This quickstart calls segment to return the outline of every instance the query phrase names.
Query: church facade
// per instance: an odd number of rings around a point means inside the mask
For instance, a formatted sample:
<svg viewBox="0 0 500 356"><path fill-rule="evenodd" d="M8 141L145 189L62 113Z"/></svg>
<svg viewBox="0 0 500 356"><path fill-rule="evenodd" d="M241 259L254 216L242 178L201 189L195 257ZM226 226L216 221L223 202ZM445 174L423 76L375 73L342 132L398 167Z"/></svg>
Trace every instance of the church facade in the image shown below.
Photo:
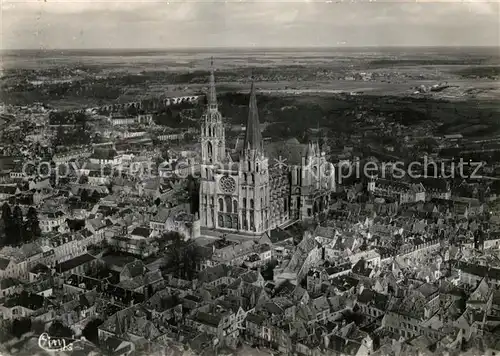
<svg viewBox="0 0 500 356"><path fill-rule="evenodd" d="M265 144L262 138L254 82L251 86L248 116L244 138L234 149L227 149L222 116L218 108L213 68L210 73L210 82L206 108L201 120L201 158L200 211L201 227L223 232L247 235L260 235L277 227L284 226L298 220L311 218L328 208L330 195L335 189L335 174L334 167L326 161L325 153L320 151L318 143L300 144L296 139Z"/></svg>

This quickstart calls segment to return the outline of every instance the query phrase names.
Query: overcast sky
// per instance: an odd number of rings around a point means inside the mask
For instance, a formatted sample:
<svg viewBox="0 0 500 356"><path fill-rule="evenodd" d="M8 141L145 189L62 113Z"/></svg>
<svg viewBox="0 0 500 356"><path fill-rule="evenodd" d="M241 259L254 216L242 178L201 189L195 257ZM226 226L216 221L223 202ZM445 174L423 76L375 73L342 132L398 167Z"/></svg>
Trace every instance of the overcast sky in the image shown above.
<svg viewBox="0 0 500 356"><path fill-rule="evenodd" d="M409 2L404 0L351 2L347 0L334 0L330 3L311 0L284 1L280 0L240 1L229 0L225 2L218 0L179 1L81 0L2 0L2 49L39 48L57 49L102 48L174 48L197 47L261 47L354 46L498 46L500 33L499 22L499 0L490 1L444 0Z"/></svg>

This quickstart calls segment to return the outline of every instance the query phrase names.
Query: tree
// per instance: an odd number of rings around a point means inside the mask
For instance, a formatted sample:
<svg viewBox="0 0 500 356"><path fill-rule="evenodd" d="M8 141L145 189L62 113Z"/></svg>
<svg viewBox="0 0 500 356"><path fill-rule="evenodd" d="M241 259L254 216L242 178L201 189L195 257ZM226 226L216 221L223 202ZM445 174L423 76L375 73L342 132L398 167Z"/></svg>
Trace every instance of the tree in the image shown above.
<svg viewBox="0 0 500 356"><path fill-rule="evenodd" d="M11 240L12 240L13 224L12 212L10 207L8 203L4 203L2 207L2 219L4 227L5 236L3 238L2 245L10 244Z"/></svg>
<svg viewBox="0 0 500 356"><path fill-rule="evenodd" d="M23 216L21 208L17 205L14 208L12 217L13 225L12 239L12 243L17 245L18 244L22 243L23 237Z"/></svg>
<svg viewBox="0 0 500 356"><path fill-rule="evenodd" d="M58 125L56 133L53 138L52 143L54 147L61 146L64 144L66 133L62 125Z"/></svg>
<svg viewBox="0 0 500 356"><path fill-rule="evenodd" d="M6 320L0 320L0 344L4 344L8 341L12 339L12 321L8 319Z"/></svg>
<svg viewBox="0 0 500 356"><path fill-rule="evenodd" d="M126 111L127 115L132 116L136 116L138 113L138 111L134 104L133 104L127 108Z"/></svg>
<svg viewBox="0 0 500 356"><path fill-rule="evenodd" d="M31 319L29 318L24 318L22 319L15 319L12 324L12 333L15 337L19 338L26 333L30 332L31 330Z"/></svg>
<svg viewBox="0 0 500 356"><path fill-rule="evenodd" d="M98 328L103 322L103 321L99 319L95 319L91 321L85 326L85 327L82 332L82 335L88 340L97 345L99 344L98 332Z"/></svg>
<svg viewBox="0 0 500 356"><path fill-rule="evenodd" d="M48 333L51 337L71 338L73 337L73 333L71 329L63 324L59 321L54 321L49 328Z"/></svg>
<svg viewBox="0 0 500 356"><path fill-rule="evenodd" d="M6 226L10 224L12 219L12 212L10 207L8 203L4 203L2 207L2 219L4 222L4 223Z"/></svg>
<svg viewBox="0 0 500 356"><path fill-rule="evenodd" d="M192 243L185 247L183 251L182 258L183 274L185 279L192 280L195 276L197 272L198 267L202 259L201 247L195 243Z"/></svg>
<svg viewBox="0 0 500 356"><path fill-rule="evenodd" d="M147 246L146 242L144 241L140 241L138 245L139 252L141 256L141 258L144 254L146 250Z"/></svg>
<svg viewBox="0 0 500 356"><path fill-rule="evenodd" d="M82 175L79 179L79 184L88 184L89 180L88 176L86 175Z"/></svg>
<svg viewBox="0 0 500 356"><path fill-rule="evenodd" d="M26 217L26 235L25 240L31 240L41 235L41 228L40 230L38 215L36 210L34 207L30 207L28 210Z"/></svg>
<svg viewBox="0 0 500 356"><path fill-rule="evenodd" d="M170 186L172 189L172 200L178 204L184 203L188 201L189 199L187 188L182 181L178 180L180 181L170 182Z"/></svg>
<svg viewBox="0 0 500 356"><path fill-rule="evenodd" d="M169 231L162 236L158 241L161 249L163 249L167 241L172 241L168 246L166 253L166 258L167 262L165 267L167 268L172 267L176 270L178 270L180 265L182 249L184 240L184 236L177 232L173 231Z"/></svg>
<svg viewBox="0 0 500 356"><path fill-rule="evenodd" d="M88 202L89 200L89 194L87 190L86 189L82 189L80 193L80 198L82 202Z"/></svg>
<svg viewBox="0 0 500 356"><path fill-rule="evenodd" d="M172 272L181 278L191 280L195 275L198 266L202 259L202 252L200 247L195 243L184 241L184 236L177 232L172 231L163 235L163 239L172 241L171 242L166 251L166 264L162 267L165 269Z"/></svg>
<svg viewBox="0 0 500 356"><path fill-rule="evenodd" d="M164 146L163 148L162 146L161 152L161 156L163 159L163 161L168 161L169 159L169 148L168 146Z"/></svg>
<svg viewBox="0 0 500 356"><path fill-rule="evenodd" d="M93 192L91 197L90 200L95 203L99 202L99 201L101 198L101 196L97 190L93 190L95 191Z"/></svg>
<svg viewBox="0 0 500 356"><path fill-rule="evenodd" d="M45 332L45 323L39 320L33 320L31 323L31 329L34 333L35 335L39 335Z"/></svg>

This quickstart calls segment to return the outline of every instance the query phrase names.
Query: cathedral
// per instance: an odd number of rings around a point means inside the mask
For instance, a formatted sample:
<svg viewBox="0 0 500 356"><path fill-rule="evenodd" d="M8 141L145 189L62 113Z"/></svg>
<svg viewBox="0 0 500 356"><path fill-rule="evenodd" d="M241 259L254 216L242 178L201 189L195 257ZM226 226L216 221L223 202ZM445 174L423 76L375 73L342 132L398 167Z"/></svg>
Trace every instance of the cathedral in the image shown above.
<svg viewBox="0 0 500 356"><path fill-rule="evenodd" d="M206 109L201 119L201 172L200 195L200 218L202 227L228 233L259 236L268 231L280 227L284 227L298 220L305 220L327 210L331 193L335 191L335 177L333 164L328 163L317 142L301 144L295 139L279 142L265 143L262 138L254 83L251 84L247 123L244 138L233 150L226 147L225 132L222 116L218 109L213 66L210 72Z"/></svg>

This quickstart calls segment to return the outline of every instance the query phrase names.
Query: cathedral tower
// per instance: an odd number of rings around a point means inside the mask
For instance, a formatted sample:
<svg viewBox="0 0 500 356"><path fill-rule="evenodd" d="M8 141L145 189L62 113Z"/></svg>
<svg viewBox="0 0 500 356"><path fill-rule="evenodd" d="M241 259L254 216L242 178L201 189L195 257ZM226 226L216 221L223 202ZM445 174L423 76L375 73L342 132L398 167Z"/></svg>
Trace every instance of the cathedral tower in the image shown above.
<svg viewBox="0 0 500 356"><path fill-rule="evenodd" d="M216 164L224 161L226 157L225 148L225 133L221 115L218 109L214 76L213 61L212 62L209 80L209 90L207 94L207 106L202 117L201 133L202 153L202 160L203 164Z"/></svg>
<svg viewBox="0 0 500 356"><path fill-rule="evenodd" d="M215 181L215 174L219 166L226 160L225 135L222 117L218 109L214 75L213 61L212 59L209 80L209 89L207 95L207 105L204 113L202 117L201 132L201 173L200 196L200 217L203 225L211 228L216 227L216 214L214 210L216 198Z"/></svg>
<svg viewBox="0 0 500 356"><path fill-rule="evenodd" d="M244 144L240 158L239 167L240 181L242 185L241 210L242 223L241 230L256 234L261 234L270 229L269 221L270 211L270 194L269 175L268 158L265 157L262 136L260 127L254 82L252 80L250 95L248 119L247 120Z"/></svg>

